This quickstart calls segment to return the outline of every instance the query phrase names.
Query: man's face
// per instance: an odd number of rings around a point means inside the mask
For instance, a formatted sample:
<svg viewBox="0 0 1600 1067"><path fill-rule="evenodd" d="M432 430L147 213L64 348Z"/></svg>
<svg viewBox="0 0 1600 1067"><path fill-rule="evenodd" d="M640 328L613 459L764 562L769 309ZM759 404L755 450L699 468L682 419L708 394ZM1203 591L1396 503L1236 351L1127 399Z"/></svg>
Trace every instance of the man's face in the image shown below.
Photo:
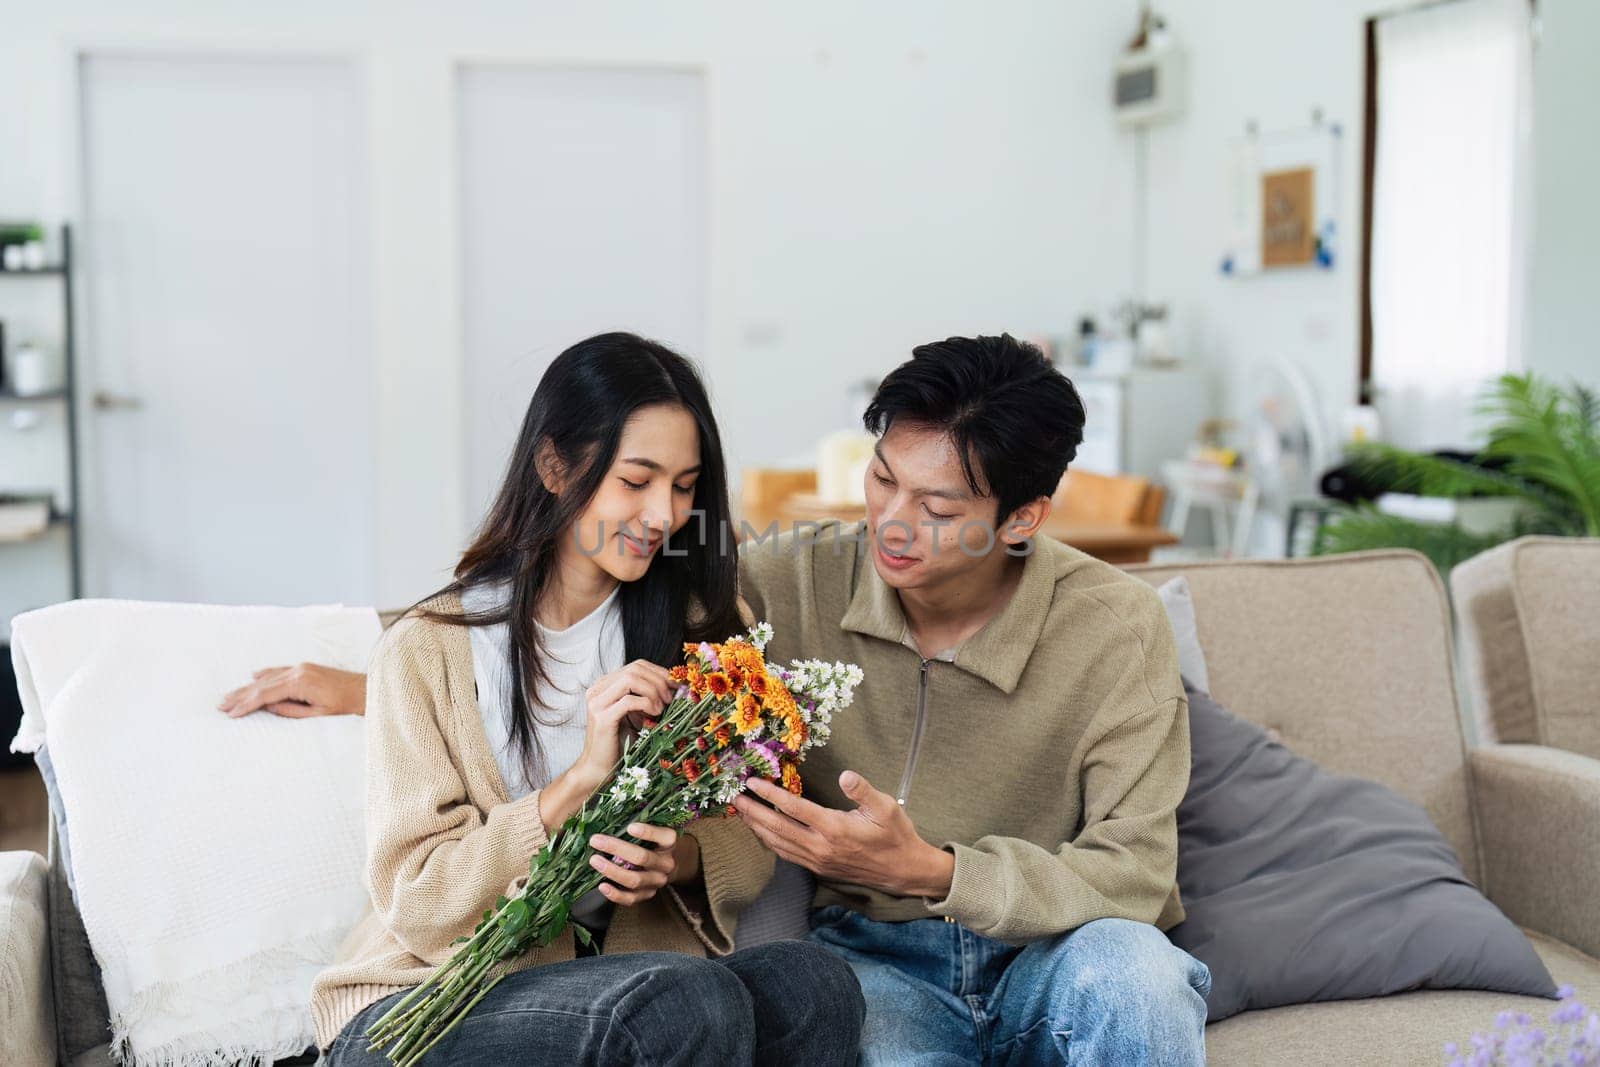
<svg viewBox="0 0 1600 1067"><path fill-rule="evenodd" d="M872 557L877 572L886 583L899 590L932 587L961 577L981 566L991 552L1005 550L996 527L996 503L984 485L982 495L971 492L959 456L947 432L914 423L896 422L881 438L865 476L866 507Z"/></svg>

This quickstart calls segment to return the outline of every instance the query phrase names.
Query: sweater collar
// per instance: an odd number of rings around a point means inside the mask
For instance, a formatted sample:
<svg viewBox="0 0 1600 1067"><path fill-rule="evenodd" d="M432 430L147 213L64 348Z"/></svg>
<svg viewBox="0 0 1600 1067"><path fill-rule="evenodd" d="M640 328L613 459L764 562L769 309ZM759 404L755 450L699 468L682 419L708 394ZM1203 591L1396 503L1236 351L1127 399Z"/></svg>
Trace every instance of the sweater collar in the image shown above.
<svg viewBox="0 0 1600 1067"><path fill-rule="evenodd" d="M1009 602L975 634L959 647L953 665L986 681L1008 694L1014 691L1042 633L1053 597L1055 581L1043 541L1035 541L1034 550L1026 559L1018 585ZM900 644L908 626L897 593L879 575L871 559L869 536L861 527L855 579L851 600L841 622L842 629Z"/></svg>

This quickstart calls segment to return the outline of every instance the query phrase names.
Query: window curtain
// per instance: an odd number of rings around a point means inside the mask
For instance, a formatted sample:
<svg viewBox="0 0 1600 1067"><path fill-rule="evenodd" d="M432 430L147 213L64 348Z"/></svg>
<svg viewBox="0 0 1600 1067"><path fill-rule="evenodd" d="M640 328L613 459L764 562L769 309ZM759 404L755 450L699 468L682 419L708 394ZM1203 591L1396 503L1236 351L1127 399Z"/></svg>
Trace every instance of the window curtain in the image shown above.
<svg viewBox="0 0 1600 1067"><path fill-rule="evenodd" d="M1482 440L1473 401L1486 380L1521 368L1528 268L1532 146L1532 39L1529 0L1456 0L1379 20L1377 28L1377 119L1372 242L1372 370L1385 436L1398 445L1420 449L1473 446Z"/></svg>

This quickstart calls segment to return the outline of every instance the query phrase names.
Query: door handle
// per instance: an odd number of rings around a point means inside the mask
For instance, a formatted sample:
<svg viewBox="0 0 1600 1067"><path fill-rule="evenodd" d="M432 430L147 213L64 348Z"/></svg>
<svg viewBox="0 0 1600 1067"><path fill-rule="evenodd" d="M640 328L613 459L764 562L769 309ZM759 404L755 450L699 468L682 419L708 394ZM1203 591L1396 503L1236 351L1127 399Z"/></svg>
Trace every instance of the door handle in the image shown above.
<svg viewBox="0 0 1600 1067"><path fill-rule="evenodd" d="M142 400L136 397L128 396L120 396L105 390L96 390L92 397L92 402L95 409L101 411L136 410L142 408Z"/></svg>

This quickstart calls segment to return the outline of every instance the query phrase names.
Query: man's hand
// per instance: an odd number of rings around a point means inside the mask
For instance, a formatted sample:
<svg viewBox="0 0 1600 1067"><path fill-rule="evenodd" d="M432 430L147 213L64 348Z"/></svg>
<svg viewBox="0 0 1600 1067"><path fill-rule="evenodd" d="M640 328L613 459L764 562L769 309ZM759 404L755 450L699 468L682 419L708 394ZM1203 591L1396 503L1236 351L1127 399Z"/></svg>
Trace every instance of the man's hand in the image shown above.
<svg viewBox="0 0 1600 1067"><path fill-rule="evenodd" d="M366 690L366 675L308 663L292 667L273 667L254 672L252 683L228 693L217 707L234 719L262 709L287 718L301 718L331 715L360 715L364 713Z"/></svg>
<svg viewBox="0 0 1600 1067"><path fill-rule="evenodd" d="M955 857L923 841L893 797L876 789L857 773L846 770L839 778L841 789L857 807L849 812L831 810L794 795L764 779L750 778L749 791L774 806L770 808L743 794L733 801L741 818L774 853L827 879L861 885L897 895L942 899L949 895Z"/></svg>

